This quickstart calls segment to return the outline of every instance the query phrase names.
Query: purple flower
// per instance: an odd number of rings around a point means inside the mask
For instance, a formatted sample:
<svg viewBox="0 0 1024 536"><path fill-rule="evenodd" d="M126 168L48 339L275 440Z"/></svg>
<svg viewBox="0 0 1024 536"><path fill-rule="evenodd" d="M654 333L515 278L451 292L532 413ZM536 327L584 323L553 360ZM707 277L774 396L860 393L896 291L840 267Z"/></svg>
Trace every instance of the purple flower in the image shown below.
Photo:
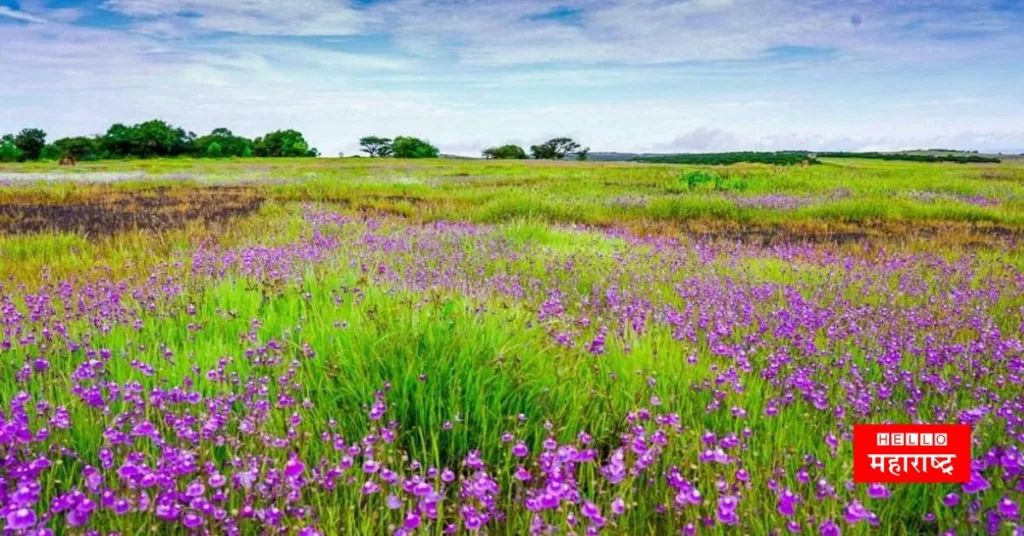
<svg viewBox="0 0 1024 536"><path fill-rule="evenodd" d="M988 481L984 479L980 473L976 471L971 472L970 480L966 483L962 485L962 488L965 493L971 494L975 494L985 490L989 489L990 485Z"/></svg>
<svg viewBox="0 0 1024 536"><path fill-rule="evenodd" d="M841 536L841 531L838 525L836 525L831 519L827 519L822 522L819 528L820 536Z"/></svg>
<svg viewBox="0 0 1024 536"><path fill-rule="evenodd" d="M6 530L24 530L32 528L36 524L37 520L36 514L32 509L23 507L10 510L6 517Z"/></svg>
<svg viewBox="0 0 1024 536"><path fill-rule="evenodd" d="M999 502L997 506L997 510L1000 516L1005 520L1015 520L1019 518L1020 514L1018 504L1005 495Z"/></svg>
<svg viewBox="0 0 1024 536"><path fill-rule="evenodd" d="M844 510L844 519L849 524L854 524L871 519L872 513L865 509L858 501L854 500L848 504Z"/></svg>
<svg viewBox="0 0 1024 536"><path fill-rule="evenodd" d="M614 514L618 516L623 514L625 510L625 505L624 500L620 497L616 497L611 504L611 509Z"/></svg>
<svg viewBox="0 0 1024 536"><path fill-rule="evenodd" d="M891 495L890 491L882 484L878 483L873 483L868 486L867 493L870 498L875 499L888 499Z"/></svg>
<svg viewBox="0 0 1024 536"><path fill-rule="evenodd" d="M778 513L787 517L795 515L795 506L799 501L800 497L787 488L780 494L777 509Z"/></svg>
<svg viewBox="0 0 1024 536"><path fill-rule="evenodd" d="M191 510L187 510L182 518L182 525L189 529L193 529L203 524L203 518L198 514Z"/></svg>

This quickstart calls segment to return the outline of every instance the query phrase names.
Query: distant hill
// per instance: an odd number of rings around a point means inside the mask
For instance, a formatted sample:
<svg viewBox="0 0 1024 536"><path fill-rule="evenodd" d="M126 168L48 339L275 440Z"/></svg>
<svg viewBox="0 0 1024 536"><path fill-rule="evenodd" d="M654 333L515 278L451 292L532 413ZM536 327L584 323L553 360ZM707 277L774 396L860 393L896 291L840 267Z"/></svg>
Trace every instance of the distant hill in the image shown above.
<svg viewBox="0 0 1024 536"><path fill-rule="evenodd" d="M761 163L777 165L797 165L807 163L812 164L817 162L807 151L789 151L767 152L744 151L742 152L699 153L658 154L648 153L643 154L606 152L600 153L590 153L588 159L594 161L619 161L705 165L726 165L738 163Z"/></svg>
<svg viewBox="0 0 1024 536"><path fill-rule="evenodd" d="M629 161L641 156L655 156L636 153L604 152L590 152L588 155L588 161Z"/></svg>
<svg viewBox="0 0 1024 536"><path fill-rule="evenodd" d="M1001 163L1000 157L984 156L971 152L926 150L928 151L879 152L821 152L813 153L815 157L826 158L853 158L901 161L962 163Z"/></svg>
<svg viewBox="0 0 1024 536"><path fill-rule="evenodd" d="M641 153L593 152L589 154L589 161L618 161L707 165L727 165L737 163L763 163L777 165L796 165L804 163L819 163L817 158L858 158L900 161L966 163L999 163L1004 156L981 154L976 151L963 151L938 149L889 152L793 151L759 152L751 151L712 153Z"/></svg>

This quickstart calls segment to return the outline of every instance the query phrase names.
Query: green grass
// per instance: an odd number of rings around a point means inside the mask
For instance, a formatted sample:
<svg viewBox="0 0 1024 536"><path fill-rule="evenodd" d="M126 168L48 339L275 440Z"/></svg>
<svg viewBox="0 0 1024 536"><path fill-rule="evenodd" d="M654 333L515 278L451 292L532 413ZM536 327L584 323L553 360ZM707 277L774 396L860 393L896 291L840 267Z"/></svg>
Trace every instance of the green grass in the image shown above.
<svg viewBox="0 0 1024 536"><path fill-rule="evenodd" d="M1023 299L1009 282L1024 263L1019 247L990 231L1019 232L1024 224L1024 167L1011 164L977 166L846 160L806 168L742 165L712 169L747 185L741 193L678 189L683 166L582 163L340 160L181 160L84 163L68 173L141 171L154 177L100 185L57 181L0 186L0 205L38 200L59 204L120 189L152 191L237 183L241 176L260 175L250 187L267 199L259 212L228 224L88 237L72 232L0 235L1 294L22 297L60 282L141 284L157 272L182 283L181 295L138 312L143 328L125 324L96 326L71 314L65 326L91 347L113 349L108 381L137 382L145 390L194 382L206 397L235 393L231 384L204 381L201 374L229 356L228 374L278 379L295 359L294 380L312 408L296 410L309 425L293 446L308 461L335 455L315 436L332 418L345 438L359 439L371 428L365 412L376 391L389 382L389 416L402 430L396 446L426 465L455 467L474 448L489 462L509 503L517 499L510 473L515 466L501 435L514 430L537 453L548 433L565 442L587 430L604 458L628 428L622 417L658 396L666 410L679 414L685 426L657 469L675 464L710 497L684 519L658 515L655 508L674 499L663 478L629 480L615 492L589 467L581 472L580 489L595 496L624 495L631 507L614 534L665 534L714 511L715 481L735 469L696 463L702 432L753 434L757 444L741 453L744 468L757 475L757 487L744 490L745 534L763 534L782 525L764 481L777 469L788 487L807 454L828 462L820 475L838 488L852 475L848 440L833 455L821 439L847 422L798 399L770 420L762 412L785 389L760 374L775 343L791 348L804 362L834 365L813 372L840 399L845 389L827 374L847 374L839 357L858 364L864 383L890 382L889 370L870 360L886 341L853 334L830 347L827 336L807 325L800 328L828 352L800 354L799 344L737 321L742 314L706 296L680 297L703 282L754 294L769 285L773 292L750 302L750 315L799 315L799 298L837 304L839 311L878 307L869 320L888 334L926 336L929 328L900 330L916 320L880 309L906 307L922 314L970 316L970 305L991 305L978 314L1008 334L1018 329ZM6 377L0 381L0 400L6 407L20 390L71 407L75 428L53 434L87 460L97 457L112 416L128 407L119 401L105 411L86 408L68 394L68 380L85 358L84 351L26 345L0 354ZM310 239L311 228L301 213L311 205L366 221L326 232L342 242L326 259L302 265L297 278L263 281L232 271L215 279L188 273L196 247L278 246ZM574 332L585 343L620 311L584 309L614 289L708 316L705 328L693 339L658 324L641 334L625 327L600 357L555 343L552 331ZM934 510L944 525L972 529L962 514L939 506L940 497L957 486L893 486L893 500L868 502L862 486L844 495L870 503L886 534L916 534L934 531L919 518ZM381 497L363 499L345 486L311 498L330 533L380 534L402 518L380 506ZM734 231L758 227L782 229L798 244L817 230L863 231L882 224L894 234L795 249L750 248L733 240L695 241L687 224ZM563 289L590 324L538 321L538 310L549 288ZM429 271L446 262L454 283L420 290L389 280L377 267L403 274ZM792 209L740 207L731 196L818 196L822 201ZM919 403L922 413L973 407L972 393L962 390L948 396L930 390ZM442 221L483 223L472 238L422 239L423 226ZM764 334L748 355L750 368L717 352L709 333L736 324L720 340L737 345ZM682 250L632 244L601 230L650 231L681 240ZM998 301L973 296L962 311L945 309L961 274L977 287L998 293ZM52 358L52 370L22 383L12 377L23 363L44 351ZM281 363L260 368L242 355L273 340L281 344ZM903 419L910 389L899 390L871 419ZM843 502L808 500L802 514L840 519ZM132 519L105 515L98 526L124 534L146 532ZM926 200L906 195L915 191L1001 200L999 206L977 206L954 197ZM522 286L522 296L490 292L485 283L497 273ZM1012 444L1006 432L987 422L978 437L980 446ZM925 367L914 341L900 340L907 371ZM285 436L290 409L271 411L266 429ZM52 165L0 166L0 178L13 172L56 173ZM496 533L525 534L531 519L521 513ZM972 342L977 333L933 333L948 344ZM1003 400L1019 395L1014 384L988 384ZM224 461L230 453L202 444L203 458ZM991 240L969 250L961 248L963 233ZM372 250L363 240L385 237L392 250ZM63 482L75 481L81 462L67 462ZM128 365L133 358L156 367L151 377ZM971 266L963 271L931 263L933 258ZM937 234L908 239L927 225ZM730 407L742 407L749 416L734 419ZM268 456L280 461L289 453L270 449ZM247 340L255 319L260 323L255 340ZM287 389L271 380L271 397ZM243 449L259 448L257 438L247 438ZM742 377L742 389L733 389L733 373ZM993 360L993 370L1010 365ZM717 400L723 411L707 410ZM719 526L711 534L733 533ZM985 495L986 507L999 498Z"/></svg>

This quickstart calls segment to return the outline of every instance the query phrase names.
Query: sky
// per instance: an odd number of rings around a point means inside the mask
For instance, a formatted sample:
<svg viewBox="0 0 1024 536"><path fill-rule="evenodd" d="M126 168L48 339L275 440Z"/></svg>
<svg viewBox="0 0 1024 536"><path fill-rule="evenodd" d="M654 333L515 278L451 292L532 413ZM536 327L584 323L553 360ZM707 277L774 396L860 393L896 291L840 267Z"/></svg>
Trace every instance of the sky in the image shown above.
<svg viewBox="0 0 1024 536"><path fill-rule="evenodd" d="M353 154L362 135L412 135L429 139L447 154L476 155L482 148L511 142L526 146L557 136L571 136L596 151L647 152L707 152L737 150L891 150L940 147L1024 154L1024 0L569 0L562 2L511 0L0 0L0 133L39 126L55 137L102 133L112 122L134 123L158 117L202 135L219 126L252 137L281 128L298 128L324 155Z"/></svg>

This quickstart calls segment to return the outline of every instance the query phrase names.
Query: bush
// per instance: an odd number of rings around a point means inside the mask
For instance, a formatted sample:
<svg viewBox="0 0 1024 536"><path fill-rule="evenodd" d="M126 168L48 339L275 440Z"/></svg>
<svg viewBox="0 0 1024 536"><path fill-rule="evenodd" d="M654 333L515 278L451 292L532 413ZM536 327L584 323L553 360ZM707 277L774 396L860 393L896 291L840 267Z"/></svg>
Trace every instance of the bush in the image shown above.
<svg viewBox="0 0 1024 536"><path fill-rule="evenodd" d="M439 149L427 141L413 137L399 136L394 139L391 146L392 154L395 158L437 158L439 155Z"/></svg>
<svg viewBox="0 0 1024 536"><path fill-rule="evenodd" d="M0 145L0 162L16 162L21 160L23 156L23 152L12 142L8 141Z"/></svg>
<svg viewBox="0 0 1024 536"><path fill-rule="evenodd" d="M517 145L509 144L498 147L493 147L482 151L482 155L488 159L527 159L527 154L523 148Z"/></svg>
<svg viewBox="0 0 1024 536"><path fill-rule="evenodd" d="M210 158L219 158L223 156L223 149L219 143L215 141L209 144L206 151L206 156Z"/></svg>
<svg viewBox="0 0 1024 536"><path fill-rule="evenodd" d="M728 165L738 163L760 163L776 165L788 165L819 164L817 160L805 152L793 151L782 151L778 152L743 152L672 154L660 155L647 155L634 158L630 161L653 163L676 164L712 165Z"/></svg>

